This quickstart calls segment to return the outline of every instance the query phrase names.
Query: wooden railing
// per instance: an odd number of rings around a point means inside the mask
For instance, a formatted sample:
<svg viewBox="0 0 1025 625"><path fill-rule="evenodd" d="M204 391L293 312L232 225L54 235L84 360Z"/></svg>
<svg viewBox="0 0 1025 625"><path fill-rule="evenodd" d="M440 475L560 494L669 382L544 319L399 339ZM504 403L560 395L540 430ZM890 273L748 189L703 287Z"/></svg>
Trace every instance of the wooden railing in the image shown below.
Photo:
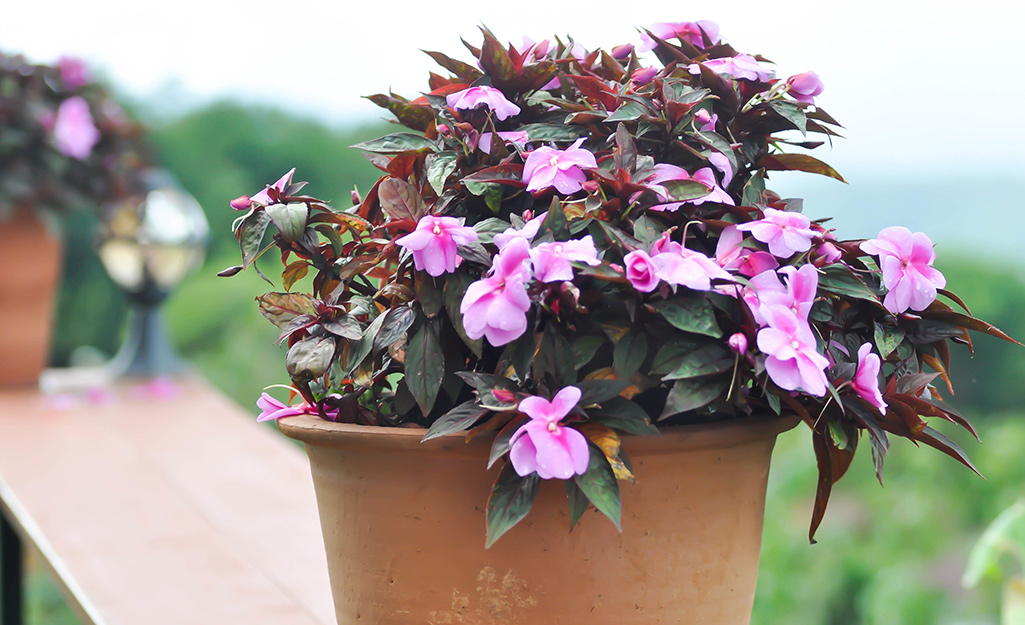
<svg viewBox="0 0 1025 625"><path fill-rule="evenodd" d="M100 394L47 396L33 390L0 389L0 489L3 625L21 625L22 548L35 550L82 623L114 625L292 625L330 625L335 623L314 494L307 464L300 449L202 381L188 378L158 392L124 383Z"/></svg>

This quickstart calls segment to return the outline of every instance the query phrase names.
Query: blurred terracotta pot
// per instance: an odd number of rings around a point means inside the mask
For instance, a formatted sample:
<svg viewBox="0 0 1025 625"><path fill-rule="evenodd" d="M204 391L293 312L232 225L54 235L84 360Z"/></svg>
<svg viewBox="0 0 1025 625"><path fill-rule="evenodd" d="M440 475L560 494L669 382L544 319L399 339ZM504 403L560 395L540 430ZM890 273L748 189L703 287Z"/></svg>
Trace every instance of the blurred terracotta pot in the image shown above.
<svg viewBox="0 0 1025 625"><path fill-rule="evenodd" d="M796 419L760 418L670 429L660 437L631 437L624 443L638 481L622 485L623 533L591 507L571 534L563 483L556 481L543 482L529 516L485 551L485 507L497 469L485 471L491 441L448 436L420 444L424 431L331 423L304 415L279 420L281 432L304 443L311 462L339 625L430 625L443 623L481 625L622 625L659 623L669 625L744 625L750 622L758 565L769 461L777 434L796 425Z"/></svg>
<svg viewBox="0 0 1025 625"><path fill-rule="evenodd" d="M10 217L0 219L0 386L35 385L48 359L52 327L52 317L61 265L61 243L37 218L33 210L19 206Z"/></svg>

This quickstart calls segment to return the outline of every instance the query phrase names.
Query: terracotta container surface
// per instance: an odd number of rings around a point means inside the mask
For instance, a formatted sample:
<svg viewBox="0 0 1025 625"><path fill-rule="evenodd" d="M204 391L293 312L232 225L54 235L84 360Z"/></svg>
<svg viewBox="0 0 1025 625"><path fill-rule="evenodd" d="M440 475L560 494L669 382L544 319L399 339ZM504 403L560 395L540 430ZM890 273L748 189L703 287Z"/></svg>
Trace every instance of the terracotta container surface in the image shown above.
<svg viewBox="0 0 1025 625"><path fill-rule="evenodd" d="M36 384L48 359L55 297L60 274L61 248L59 240L50 233L30 209L18 208L10 218L0 219L0 386L19 386Z"/></svg>
<svg viewBox="0 0 1025 625"><path fill-rule="evenodd" d="M491 440L447 436L421 444L424 431L330 423L307 415L278 420L283 433L304 442L311 462L339 625L619 625L642 624L691 625L748 625L755 591L769 461L777 434L796 425L793 418L759 418L669 429L660 437L629 437L623 442L638 481L634 484L620 482L623 508L622 533L592 507L570 534L564 484L556 480L543 482L531 513L485 551L485 507L498 467L485 471Z"/></svg>

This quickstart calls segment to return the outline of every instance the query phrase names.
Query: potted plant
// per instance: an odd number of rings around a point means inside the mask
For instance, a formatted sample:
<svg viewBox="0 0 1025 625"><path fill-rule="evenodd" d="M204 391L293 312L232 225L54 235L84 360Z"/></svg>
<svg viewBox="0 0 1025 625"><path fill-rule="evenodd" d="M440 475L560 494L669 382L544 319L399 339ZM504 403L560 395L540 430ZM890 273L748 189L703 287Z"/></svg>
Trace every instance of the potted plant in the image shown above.
<svg viewBox="0 0 1025 625"><path fill-rule="evenodd" d="M949 343L971 346L969 329L1012 340L970 314L936 269L929 237L892 226L868 241L842 241L823 222L804 217L800 199L783 199L764 186L771 171L798 170L843 179L833 168L806 153L836 135L839 124L815 102L823 86L813 71L779 80L765 59L740 53L722 41L713 22L659 24L643 32L641 44L591 51L568 39L505 47L485 28L481 47L466 44L475 64L428 51L449 75L431 74L428 94L412 100L390 93L370 97L410 130L356 145L385 175L345 211L306 194L292 171L259 193L232 201L243 263L221 273L235 275L271 249L281 254L283 289L257 297L261 313L280 328L294 403L261 397L261 419L279 418L283 432L306 443L317 489L339 623L649 623L747 623L752 605L769 456L776 434L800 421L810 430L820 472L810 535L821 522L831 487L845 472L864 433L880 471L892 434L926 444L972 466L956 444L928 424L932 419L972 426L941 398L949 389Z"/></svg>
<svg viewBox="0 0 1025 625"><path fill-rule="evenodd" d="M52 308L60 270L60 244L56 232L60 215L71 208L97 205L130 193L131 175L140 160L136 139L140 130L103 89L91 82L88 68L78 59L64 57L54 66L31 64L23 56L10 56L0 52L0 268L0 350L7 355L0 373L0 385L35 384L48 356Z"/></svg>

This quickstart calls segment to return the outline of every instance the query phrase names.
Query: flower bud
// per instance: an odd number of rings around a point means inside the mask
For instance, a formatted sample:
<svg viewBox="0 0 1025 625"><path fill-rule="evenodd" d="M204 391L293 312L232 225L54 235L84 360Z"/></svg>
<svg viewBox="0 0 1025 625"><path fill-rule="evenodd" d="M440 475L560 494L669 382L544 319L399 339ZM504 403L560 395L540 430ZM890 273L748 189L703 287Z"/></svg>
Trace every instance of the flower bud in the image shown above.
<svg viewBox="0 0 1025 625"><path fill-rule="evenodd" d="M732 335L728 340L729 348L740 356L746 353L748 345L748 341L746 337L743 333L738 332Z"/></svg>
<svg viewBox="0 0 1025 625"><path fill-rule="evenodd" d="M634 71L631 76L631 81L636 84L641 85L649 83L659 71L657 67L653 66L651 67L641 68Z"/></svg>
<svg viewBox="0 0 1025 625"><path fill-rule="evenodd" d="M842 258L842 253L838 247L829 241L825 241L817 246L814 250L812 256L812 263L817 267L821 267L838 262Z"/></svg>
<svg viewBox="0 0 1025 625"><path fill-rule="evenodd" d="M351 199L353 206L358 205L362 203L362 201L357 190L353 189L351 192Z"/></svg>
<svg viewBox="0 0 1025 625"><path fill-rule="evenodd" d="M594 180L588 180L582 183L582 189L589 193L594 193L598 191L600 187L599 183Z"/></svg>
<svg viewBox="0 0 1025 625"><path fill-rule="evenodd" d="M814 105L814 98L823 92L823 84L816 73L812 71L808 71L801 74L795 75L787 79L788 90L796 100Z"/></svg>
<svg viewBox="0 0 1025 625"><path fill-rule="evenodd" d="M513 391L506 389L494 388L490 392L497 401L507 404L516 403L516 397Z"/></svg>
<svg viewBox="0 0 1025 625"><path fill-rule="evenodd" d="M230 205L234 210L246 210L250 207L251 203L250 197L247 195L243 195L233 200L231 200Z"/></svg>
<svg viewBox="0 0 1025 625"><path fill-rule="evenodd" d="M449 136L451 131L449 126L446 124L438 124L436 128L438 133L443 136Z"/></svg>
<svg viewBox="0 0 1025 625"><path fill-rule="evenodd" d="M635 47L631 44L624 44L612 48L611 53L613 57L618 60L622 60L628 58L633 51Z"/></svg>

